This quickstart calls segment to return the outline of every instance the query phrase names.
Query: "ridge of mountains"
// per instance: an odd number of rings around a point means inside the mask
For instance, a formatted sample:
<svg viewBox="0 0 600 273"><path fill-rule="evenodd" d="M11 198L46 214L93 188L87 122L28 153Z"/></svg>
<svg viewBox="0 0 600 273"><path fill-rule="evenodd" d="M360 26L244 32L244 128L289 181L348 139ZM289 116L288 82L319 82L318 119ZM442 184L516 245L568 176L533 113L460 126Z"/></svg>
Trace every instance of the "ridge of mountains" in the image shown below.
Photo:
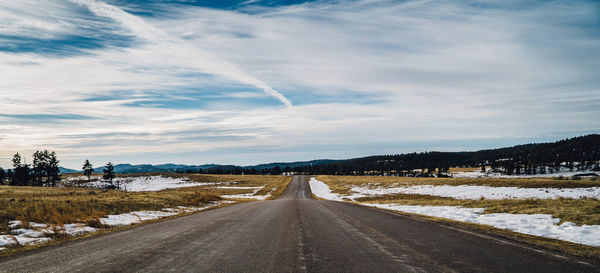
<svg viewBox="0 0 600 273"><path fill-rule="evenodd" d="M114 165L115 172L119 174L141 173L164 172L179 172L196 171L200 169L222 168L227 169L240 168L247 169L251 169L253 168L258 171L266 169L270 169L278 166L283 169L285 166L289 166L290 168L314 165L330 164L335 162L344 161L344 160L317 159L317 160L290 162L277 162L261 164L249 166L224 165L218 164L189 165L168 163L168 164L153 165L149 164L142 164L134 165L126 163ZM82 173L82 170L78 170L61 167L59 167L61 173ZM102 173L105 166L94 168L94 173Z"/></svg>

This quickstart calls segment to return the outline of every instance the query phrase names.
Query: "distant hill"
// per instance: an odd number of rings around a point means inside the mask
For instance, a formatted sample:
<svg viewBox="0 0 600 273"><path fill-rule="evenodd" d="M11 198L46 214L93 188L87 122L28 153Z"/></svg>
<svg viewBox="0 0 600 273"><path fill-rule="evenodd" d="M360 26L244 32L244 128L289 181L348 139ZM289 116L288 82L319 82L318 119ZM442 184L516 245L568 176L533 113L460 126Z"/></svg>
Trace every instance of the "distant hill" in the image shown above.
<svg viewBox="0 0 600 273"><path fill-rule="evenodd" d="M416 175L415 170L420 169L421 174L424 169L445 172L451 167L473 167L490 166L494 171L510 175L531 174L541 174L558 171L563 169L580 171L589 170L600 171L600 135L592 134L548 143L539 143L520 145L511 147L465 152L429 152L389 155L371 156L346 160L328 164L311 166L300 169L301 172L319 174L370 175Z"/></svg>
<svg viewBox="0 0 600 273"><path fill-rule="evenodd" d="M203 169L218 166L217 164L194 165L172 164L163 164L159 165L143 164L138 165L126 164L115 164L115 172L120 174L135 173L161 172L181 172L196 171L199 169ZM94 172L98 173L102 173L104 169L104 165L100 167L94 168Z"/></svg>
<svg viewBox="0 0 600 273"><path fill-rule="evenodd" d="M115 172L120 174L133 173L162 172L185 172L223 174L231 173L236 174L244 173L249 174L277 174L287 171L316 174L374 175L397 174L402 173L414 174L414 169L423 169L443 171L447 171L449 167L470 167L491 166L494 170L509 174L533 174L565 168L571 169L600 169L600 135L592 134L549 143L539 143L520 145L504 148L462 152L428 152L390 155L380 155L340 160L322 159L306 161L286 162L278 162L247 166L210 164L198 165L167 164L157 165L143 164L139 165L123 164L115 164ZM80 171L60 167L62 173L79 173ZM104 166L93 169L97 173L102 173Z"/></svg>
<svg viewBox="0 0 600 273"><path fill-rule="evenodd" d="M83 171L80 171L72 169L61 167L59 167L60 174L61 173L80 173Z"/></svg>
<svg viewBox="0 0 600 273"><path fill-rule="evenodd" d="M246 169L251 169L253 168L259 171L266 169L271 169L277 167L281 167L279 168L284 169L286 167L294 168L295 167L301 167L317 165L329 164L337 162L346 161L344 160L319 159L317 160L304 161L290 162L277 162L273 163L261 164L252 166L248 166L242 167Z"/></svg>
<svg viewBox="0 0 600 273"><path fill-rule="evenodd" d="M128 164L115 164L115 172L119 174L139 173L162 172L197 172L201 169L209 172L219 169L223 173L231 173L239 170L254 169L258 171L261 171L274 168L278 166L282 169L289 166L290 168L326 164L342 161L338 160L320 159L318 160L291 162L281 162L262 164L250 166L223 165L215 164L194 165L172 164L163 164L159 165L143 164L136 165ZM81 173L82 171L60 167L61 173ZM93 169L95 173L102 173L104 169L104 165Z"/></svg>

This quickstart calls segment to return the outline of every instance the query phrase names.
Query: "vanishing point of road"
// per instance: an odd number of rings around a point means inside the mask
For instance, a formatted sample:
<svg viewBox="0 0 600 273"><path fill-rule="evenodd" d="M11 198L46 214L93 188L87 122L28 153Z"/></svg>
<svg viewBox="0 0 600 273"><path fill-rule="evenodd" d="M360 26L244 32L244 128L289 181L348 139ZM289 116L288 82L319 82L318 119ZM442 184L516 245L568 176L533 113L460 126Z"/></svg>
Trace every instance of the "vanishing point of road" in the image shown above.
<svg viewBox="0 0 600 273"><path fill-rule="evenodd" d="M196 214L138 226L120 231L0 258L0 272L593 272L600 271L599 266L578 258L554 253L505 238L486 235L449 225L346 203L313 199L305 176L295 176L284 194L276 200L241 203Z"/></svg>

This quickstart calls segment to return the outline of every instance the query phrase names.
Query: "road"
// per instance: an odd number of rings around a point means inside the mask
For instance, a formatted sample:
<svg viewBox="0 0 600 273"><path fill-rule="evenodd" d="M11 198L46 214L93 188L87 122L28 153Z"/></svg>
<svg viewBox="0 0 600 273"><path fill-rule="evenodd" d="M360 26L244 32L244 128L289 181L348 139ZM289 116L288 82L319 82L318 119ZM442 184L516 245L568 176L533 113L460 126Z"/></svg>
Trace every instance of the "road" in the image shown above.
<svg viewBox="0 0 600 273"><path fill-rule="evenodd" d="M278 200L243 203L192 215L139 226L121 231L66 243L60 246L48 247L0 259L0 272L594 272L599 271L597 265L585 264L577 258L561 256L507 239L485 235L438 223L346 203L312 199L306 177L295 176L284 194Z"/></svg>

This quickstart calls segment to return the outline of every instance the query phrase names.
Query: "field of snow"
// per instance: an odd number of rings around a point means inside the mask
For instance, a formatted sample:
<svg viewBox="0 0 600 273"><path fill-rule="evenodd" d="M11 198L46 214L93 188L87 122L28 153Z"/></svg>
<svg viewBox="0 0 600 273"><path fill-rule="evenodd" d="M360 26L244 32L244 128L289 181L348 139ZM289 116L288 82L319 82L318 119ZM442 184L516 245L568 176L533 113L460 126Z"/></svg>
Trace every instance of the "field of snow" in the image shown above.
<svg viewBox="0 0 600 273"><path fill-rule="evenodd" d="M9 226L12 230L10 235L6 234L0 236L0 252L8 247L16 245L28 245L44 243L52 240L48 236L58 232L67 235L74 236L97 231L99 229L79 223L66 224L62 226L30 222L28 228L22 228L22 222L17 220L9 221ZM166 208L161 211L136 211L115 215L110 215L100 219L101 224L110 227L131 225L145 221L186 213L204 210L213 207L226 203L230 203L230 201L221 201L202 207L189 207L179 206L176 208Z"/></svg>
<svg viewBox="0 0 600 273"><path fill-rule="evenodd" d="M473 223L488 225L498 228L510 230L516 232L538 236L557 239L593 246L600 246L600 225L585 225L579 226L570 222L565 222L559 225L560 219L547 214L520 214L498 213L484 214L484 208L468 208L452 206L412 206L393 204L360 203L363 205L399 211L419 214ZM338 194L332 193L329 187L324 183L312 177L309 182L312 193L316 196L324 199L341 201L345 196ZM354 196L365 195L365 193L360 193Z"/></svg>
<svg viewBox="0 0 600 273"><path fill-rule="evenodd" d="M225 184L226 183L217 183L213 182L207 183L191 182L186 178L180 178L166 177L158 175L159 176L121 177L113 179L113 185L119 185L122 190L135 192L146 191L158 191L168 189L187 187L202 186ZM108 186L108 183L100 180L95 180L85 184L86 187L99 188L104 188ZM231 182L227 182L229 185Z"/></svg>
<svg viewBox="0 0 600 273"><path fill-rule="evenodd" d="M478 200L482 198L495 200L506 199L529 199L527 198L540 199L573 198L571 199L591 198L600 199L600 187L578 188L528 188L506 187L475 186L469 185L460 185L456 186L446 185L416 185L412 186L385 188L354 187L350 190L351 194L346 198L354 199L366 196L374 196L392 194L417 194L444 197L449 197L457 199L465 199Z"/></svg>

